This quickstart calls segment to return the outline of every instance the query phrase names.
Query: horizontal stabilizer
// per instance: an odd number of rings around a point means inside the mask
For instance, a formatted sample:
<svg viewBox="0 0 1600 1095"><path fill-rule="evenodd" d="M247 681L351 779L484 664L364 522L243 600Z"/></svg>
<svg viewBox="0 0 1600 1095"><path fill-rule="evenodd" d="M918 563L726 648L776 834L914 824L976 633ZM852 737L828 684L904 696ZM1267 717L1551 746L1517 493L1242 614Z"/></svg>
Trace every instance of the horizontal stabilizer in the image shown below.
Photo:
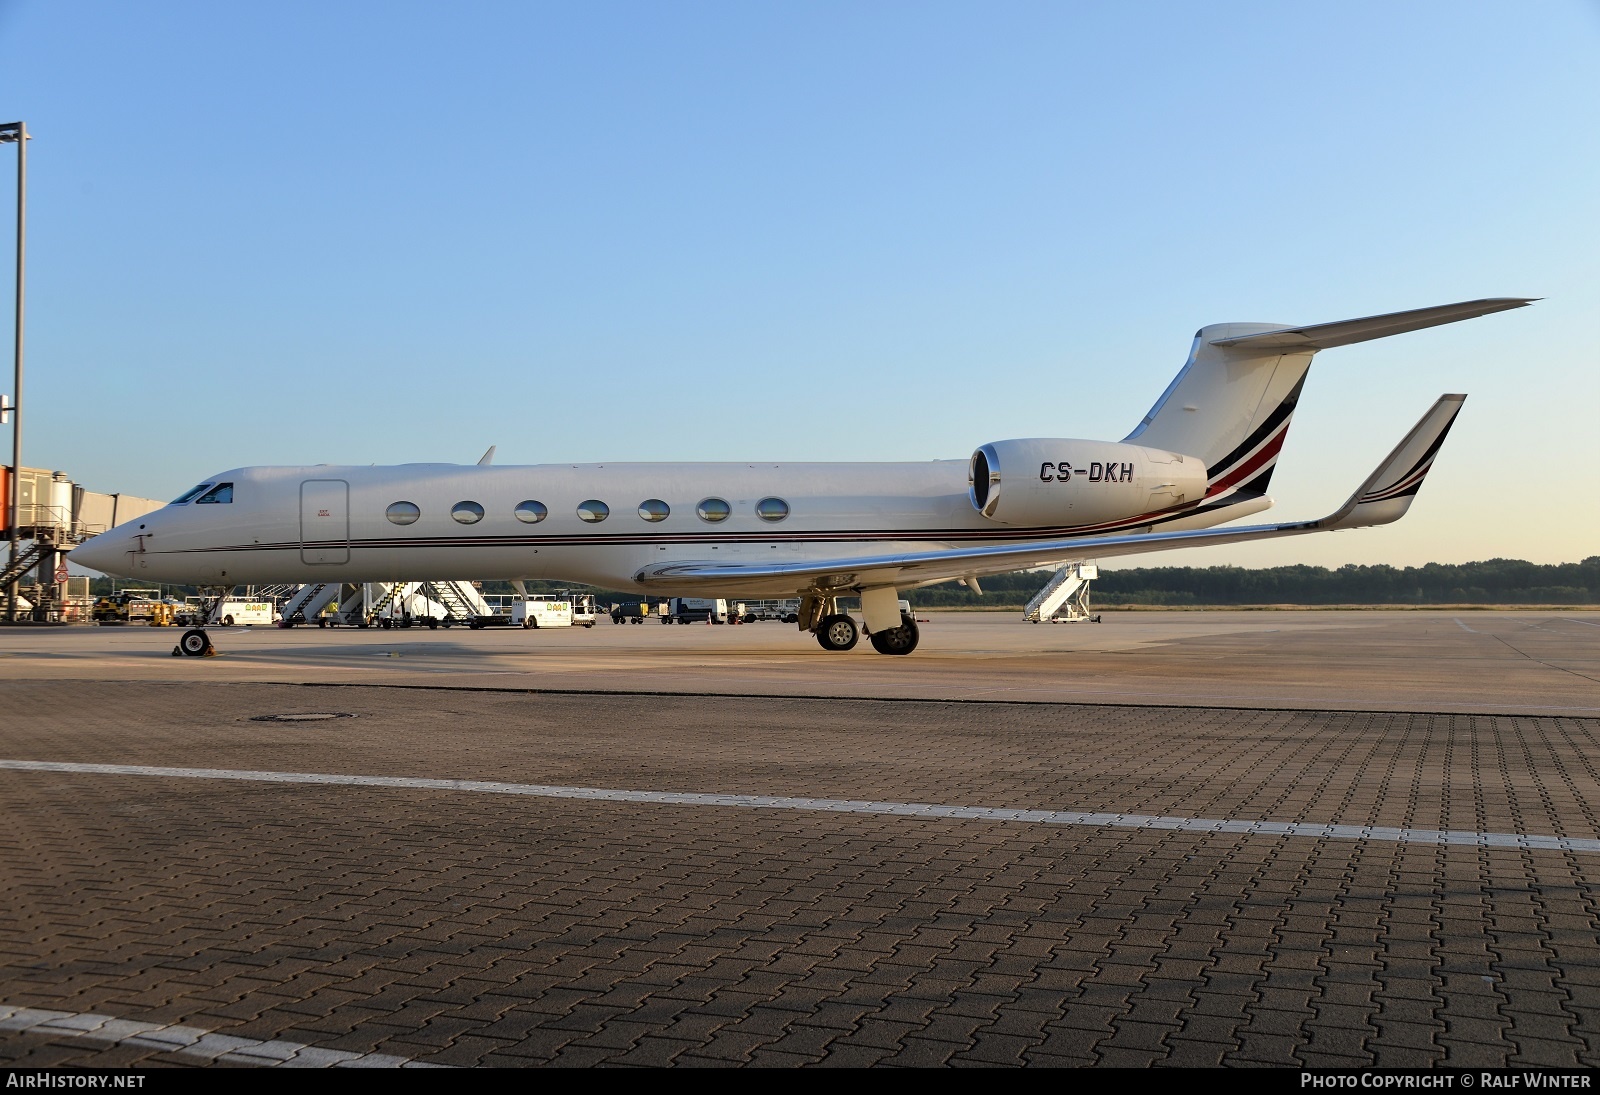
<svg viewBox="0 0 1600 1095"><path fill-rule="evenodd" d="M1472 301L1323 324L1266 331L1212 340L1211 344L1220 347L1270 351L1321 350L1408 332L1526 306L1540 298L1487 298Z"/></svg>

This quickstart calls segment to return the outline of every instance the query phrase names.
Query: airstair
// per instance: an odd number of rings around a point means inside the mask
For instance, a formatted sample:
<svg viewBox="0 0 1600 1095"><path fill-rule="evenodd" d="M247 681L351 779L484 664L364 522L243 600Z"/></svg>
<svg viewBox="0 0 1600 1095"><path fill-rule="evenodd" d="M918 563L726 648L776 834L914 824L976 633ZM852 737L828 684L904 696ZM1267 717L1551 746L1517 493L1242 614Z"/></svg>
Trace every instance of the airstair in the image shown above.
<svg viewBox="0 0 1600 1095"><path fill-rule="evenodd" d="M30 546L20 552L15 561L0 571L0 588L8 588L12 582L20 580L27 571L41 560L45 554L55 549L53 544L42 541L33 541Z"/></svg>
<svg viewBox="0 0 1600 1095"><path fill-rule="evenodd" d="M485 600L479 591L466 581L435 581L427 583L433 599L444 608L452 622L470 623L479 617L494 615L494 609Z"/></svg>
<svg viewBox="0 0 1600 1095"><path fill-rule="evenodd" d="M312 620L325 608L339 597L342 589L342 583L336 582L310 583L302 586L284 602L281 611L283 625L290 626Z"/></svg>
<svg viewBox="0 0 1600 1095"><path fill-rule="evenodd" d="M1026 622L1034 623L1047 622L1100 622L1100 616L1089 609L1089 583L1098 577L1098 566L1089 564L1075 563L1058 569L1045 586L1033 597L1025 608L1024 617Z"/></svg>

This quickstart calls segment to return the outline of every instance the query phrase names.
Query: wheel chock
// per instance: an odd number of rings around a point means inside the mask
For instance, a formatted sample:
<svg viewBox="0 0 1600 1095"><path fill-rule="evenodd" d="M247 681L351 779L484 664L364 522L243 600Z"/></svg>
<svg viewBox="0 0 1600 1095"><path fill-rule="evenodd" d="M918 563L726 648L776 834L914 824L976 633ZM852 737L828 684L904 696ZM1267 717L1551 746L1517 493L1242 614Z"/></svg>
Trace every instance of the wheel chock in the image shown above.
<svg viewBox="0 0 1600 1095"><path fill-rule="evenodd" d="M171 657L180 657L184 656L181 646L175 645L171 652Z"/></svg>

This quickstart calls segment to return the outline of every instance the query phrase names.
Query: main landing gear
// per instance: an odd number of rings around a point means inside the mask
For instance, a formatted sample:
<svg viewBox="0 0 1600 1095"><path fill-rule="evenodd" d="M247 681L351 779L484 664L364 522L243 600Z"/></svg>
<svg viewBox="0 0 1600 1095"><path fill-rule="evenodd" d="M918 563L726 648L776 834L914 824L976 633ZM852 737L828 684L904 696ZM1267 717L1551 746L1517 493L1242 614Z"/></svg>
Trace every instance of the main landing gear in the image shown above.
<svg viewBox="0 0 1600 1095"><path fill-rule="evenodd" d="M907 655L915 650L919 641L919 632L915 620L910 614L902 613L900 626L894 628L873 633L869 636L871 644L878 653L894 655Z"/></svg>
<svg viewBox="0 0 1600 1095"><path fill-rule="evenodd" d="M859 629L851 617L844 614L832 614L824 617L817 626L815 633L819 643L825 650L842 652L852 649L859 641Z"/></svg>
<svg viewBox="0 0 1600 1095"><path fill-rule="evenodd" d="M855 648L862 632L850 615L835 613L823 616L813 630L821 647L829 651L843 652ZM916 621L910 614L901 613L901 625L894 628L872 633L868 637L873 649L879 653L893 655L908 655L916 649L920 636Z"/></svg>

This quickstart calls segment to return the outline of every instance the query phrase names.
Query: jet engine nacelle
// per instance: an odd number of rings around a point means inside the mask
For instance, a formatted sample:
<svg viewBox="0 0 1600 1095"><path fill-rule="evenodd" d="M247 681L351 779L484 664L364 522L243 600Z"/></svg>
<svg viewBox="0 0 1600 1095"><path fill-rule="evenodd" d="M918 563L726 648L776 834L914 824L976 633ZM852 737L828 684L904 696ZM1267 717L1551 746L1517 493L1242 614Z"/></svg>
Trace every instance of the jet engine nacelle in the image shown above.
<svg viewBox="0 0 1600 1095"><path fill-rule="evenodd" d="M970 500L983 516L1000 524L1028 527L1075 527L1127 519L1203 498L1209 477L1201 459L1130 444L1047 438L1006 440L983 445L972 456L969 468Z"/></svg>

